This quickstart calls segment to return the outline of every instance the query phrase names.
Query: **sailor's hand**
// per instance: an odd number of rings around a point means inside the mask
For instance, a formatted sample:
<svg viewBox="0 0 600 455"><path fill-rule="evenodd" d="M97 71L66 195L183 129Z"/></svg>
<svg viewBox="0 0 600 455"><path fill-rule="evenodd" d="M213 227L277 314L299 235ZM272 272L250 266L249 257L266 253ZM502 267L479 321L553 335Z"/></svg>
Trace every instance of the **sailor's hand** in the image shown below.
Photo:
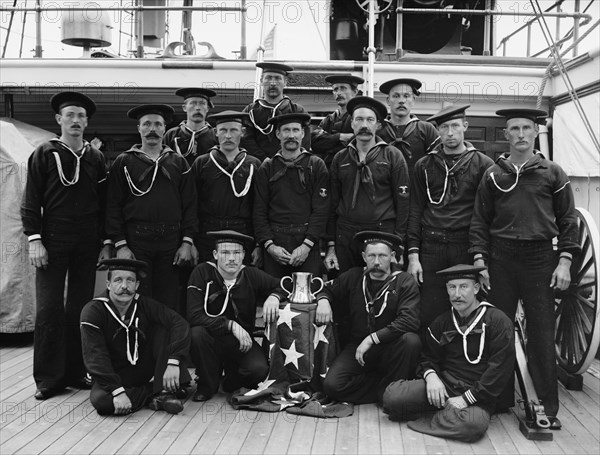
<svg viewBox="0 0 600 455"><path fill-rule="evenodd" d="M97 265L99 265L102 260L109 259L113 257L114 255L114 246L111 244L105 244L101 249L98 257L98 261Z"/></svg>
<svg viewBox="0 0 600 455"><path fill-rule="evenodd" d="M277 321L279 313L279 305L280 303L278 299L272 295L266 299L263 305L263 317L267 325L269 325L273 322Z"/></svg>
<svg viewBox="0 0 600 455"><path fill-rule="evenodd" d="M427 375L426 382L426 390L428 402L433 406L440 408L444 407L448 396L445 386L437 374L434 372Z"/></svg>
<svg viewBox="0 0 600 455"><path fill-rule="evenodd" d="M329 247L325 257L324 260L324 264L327 271L335 270L339 270L339 265L336 253L335 252L335 247Z"/></svg>
<svg viewBox="0 0 600 455"><path fill-rule="evenodd" d="M253 265L260 268L263 266L263 258L262 249L258 246L252 250L252 255L251 253L252 259L252 265Z"/></svg>
<svg viewBox="0 0 600 455"><path fill-rule="evenodd" d="M553 272L550 285L554 289L562 291L566 290L569 286L571 281L570 268L571 264L571 260L562 256L559 261L558 265Z"/></svg>
<svg viewBox="0 0 600 455"><path fill-rule="evenodd" d="M192 259L192 245L186 242L182 242L182 243L176 252L174 258L173 265L180 266L193 264Z"/></svg>
<svg viewBox="0 0 600 455"><path fill-rule="evenodd" d="M447 405L455 407L459 409L463 409L467 407L468 407L468 403L466 402L462 396L455 396L457 397L448 398L446 405L447 403Z"/></svg>
<svg viewBox="0 0 600 455"><path fill-rule="evenodd" d="M479 282L482 287L484 291L489 292L491 289L490 279L488 270L486 267L486 269L479 272ZM474 266L479 267L485 267L485 261L482 259L478 259L474 261Z"/></svg>
<svg viewBox="0 0 600 455"><path fill-rule="evenodd" d="M372 339L370 335L363 340L357 348L355 353L355 357L359 364L364 367L365 363L364 358L364 356L366 353L372 346L374 344Z"/></svg>
<svg viewBox="0 0 600 455"><path fill-rule="evenodd" d="M196 266L199 262L200 256L199 252L196 246L194 245L191 246L192 265Z"/></svg>
<svg viewBox="0 0 600 455"><path fill-rule="evenodd" d="M136 259L134 253L130 250L128 246L124 246L117 249L116 258L121 259L129 259L134 260Z"/></svg>
<svg viewBox="0 0 600 455"><path fill-rule="evenodd" d="M332 320L332 310L329 301L326 299L319 299L317 305L316 313L315 318L315 325L324 325L330 323Z"/></svg>
<svg viewBox="0 0 600 455"><path fill-rule="evenodd" d="M29 255L30 263L37 268L46 269L48 264L48 253L41 240L40 239L29 242Z"/></svg>
<svg viewBox="0 0 600 455"><path fill-rule="evenodd" d="M354 134L352 133L340 133L340 142L347 144L354 138Z"/></svg>
<svg viewBox="0 0 600 455"><path fill-rule="evenodd" d="M288 265L291 259L291 255L285 248L272 244L268 247L267 251L273 258L277 262L283 265Z"/></svg>
<svg viewBox="0 0 600 455"><path fill-rule="evenodd" d="M233 334L239 342L240 346L239 348L242 353L248 352L252 346L252 340L250 336L246 330L240 325L234 321L232 325L232 332Z"/></svg>
<svg viewBox="0 0 600 455"><path fill-rule="evenodd" d="M408 264L407 271L419 284L423 284L423 271L422 266L420 262L418 253L410 253L408 256Z"/></svg>
<svg viewBox="0 0 600 455"><path fill-rule="evenodd" d="M132 408L132 404L129 398L125 392L113 397L114 414L119 415L123 415L131 413Z"/></svg>
<svg viewBox="0 0 600 455"><path fill-rule="evenodd" d="M174 393L178 390L179 386L180 369L179 366L172 365L168 364L163 376L163 388L169 392Z"/></svg>
<svg viewBox="0 0 600 455"><path fill-rule="evenodd" d="M297 267L303 264L306 260L311 250L311 248L303 243L299 246L293 250L289 263L293 267Z"/></svg>

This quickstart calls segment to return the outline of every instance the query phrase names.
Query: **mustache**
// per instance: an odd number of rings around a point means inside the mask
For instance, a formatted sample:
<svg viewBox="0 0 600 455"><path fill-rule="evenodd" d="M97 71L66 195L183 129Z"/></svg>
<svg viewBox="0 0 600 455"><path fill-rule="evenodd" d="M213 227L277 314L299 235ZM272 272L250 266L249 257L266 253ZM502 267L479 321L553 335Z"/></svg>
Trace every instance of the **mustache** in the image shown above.
<svg viewBox="0 0 600 455"><path fill-rule="evenodd" d="M134 292L127 289L121 291L116 293L118 295L134 295Z"/></svg>
<svg viewBox="0 0 600 455"><path fill-rule="evenodd" d="M158 134L154 133L150 133L145 136L147 138L160 138L160 136Z"/></svg>
<svg viewBox="0 0 600 455"><path fill-rule="evenodd" d="M360 129L357 134L363 134L361 133L369 134L373 134L371 130L365 127L364 127Z"/></svg>
<svg viewBox="0 0 600 455"><path fill-rule="evenodd" d="M299 143L299 141L295 139L287 139L283 142L286 143Z"/></svg>

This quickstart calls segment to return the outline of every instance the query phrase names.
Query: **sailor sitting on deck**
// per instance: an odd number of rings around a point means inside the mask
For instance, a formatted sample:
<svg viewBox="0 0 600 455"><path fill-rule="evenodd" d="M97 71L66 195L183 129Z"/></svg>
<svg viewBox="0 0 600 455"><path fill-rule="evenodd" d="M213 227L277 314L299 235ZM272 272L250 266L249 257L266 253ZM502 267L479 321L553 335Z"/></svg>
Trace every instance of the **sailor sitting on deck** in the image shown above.
<svg viewBox="0 0 600 455"><path fill-rule="evenodd" d="M383 408L392 420L407 420L416 419L425 412L438 411L431 417L408 423L409 428L422 433L470 442L480 439L488 428L491 415L495 409L498 397L513 376L515 360L514 326L511 320L500 310L488 303L477 299L479 288L478 273L485 268L468 265L457 265L438 272L446 278L448 293L453 309L437 317L427 330L425 345L418 373L423 378L410 381L401 380L391 383L383 395Z"/></svg>
<svg viewBox="0 0 600 455"><path fill-rule="evenodd" d="M183 405L176 396L185 396L184 388L190 381L189 373L182 363L190 348L189 327L186 321L173 310L154 300L136 293L147 264L142 261L126 259L108 259L101 262L101 266L108 267L107 291L87 304L82 311L81 325L83 356L86 367L93 379L93 383L90 398L92 404L100 415L129 414L148 404L151 409L176 414L182 411Z"/></svg>

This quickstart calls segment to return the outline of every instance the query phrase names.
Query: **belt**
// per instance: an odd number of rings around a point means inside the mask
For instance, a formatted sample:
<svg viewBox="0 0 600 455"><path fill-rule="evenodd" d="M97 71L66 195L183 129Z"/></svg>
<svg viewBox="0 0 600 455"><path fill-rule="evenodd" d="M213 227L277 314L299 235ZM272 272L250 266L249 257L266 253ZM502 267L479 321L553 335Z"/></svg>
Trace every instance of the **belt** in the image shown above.
<svg viewBox="0 0 600 455"><path fill-rule="evenodd" d="M463 240L467 241L469 237L469 228L459 229L454 230L436 229L425 227L422 230L422 235L424 239L435 240Z"/></svg>
<svg viewBox="0 0 600 455"><path fill-rule="evenodd" d="M356 232L364 230L385 230L387 231L395 227L395 219L383 220L378 222L370 223L358 223L349 219L345 218L338 218L337 227L348 230L356 231Z"/></svg>
<svg viewBox="0 0 600 455"><path fill-rule="evenodd" d="M209 218L201 221L202 230L207 231L217 229L217 230L226 229L242 229L246 230L249 225L249 221L245 220L241 218Z"/></svg>
<svg viewBox="0 0 600 455"><path fill-rule="evenodd" d="M134 223L130 223L128 227L142 229L148 231L165 233L163 232L180 231L180 223L163 223L159 222L151 223L142 223L136 222Z"/></svg>
<svg viewBox="0 0 600 455"><path fill-rule="evenodd" d="M273 224L269 225L274 232L283 233L306 233L308 226L308 222L303 224L289 224L285 225L279 224Z"/></svg>

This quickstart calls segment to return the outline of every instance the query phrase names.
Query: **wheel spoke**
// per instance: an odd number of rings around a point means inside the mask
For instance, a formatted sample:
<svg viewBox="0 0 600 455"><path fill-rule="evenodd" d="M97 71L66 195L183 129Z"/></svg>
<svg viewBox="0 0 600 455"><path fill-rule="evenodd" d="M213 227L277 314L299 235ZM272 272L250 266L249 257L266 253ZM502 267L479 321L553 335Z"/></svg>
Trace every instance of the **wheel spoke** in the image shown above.
<svg viewBox="0 0 600 455"><path fill-rule="evenodd" d="M595 312L595 306L593 302L594 301L589 300L578 294L575 294L577 301L589 308L593 311Z"/></svg>
<svg viewBox="0 0 600 455"><path fill-rule="evenodd" d="M577 283L581 282L583 277L585 277L587 273L591 267L594 263L594 257L592 256L585 264L580 270L577 274L576 278L574 281Z"/></svg>

